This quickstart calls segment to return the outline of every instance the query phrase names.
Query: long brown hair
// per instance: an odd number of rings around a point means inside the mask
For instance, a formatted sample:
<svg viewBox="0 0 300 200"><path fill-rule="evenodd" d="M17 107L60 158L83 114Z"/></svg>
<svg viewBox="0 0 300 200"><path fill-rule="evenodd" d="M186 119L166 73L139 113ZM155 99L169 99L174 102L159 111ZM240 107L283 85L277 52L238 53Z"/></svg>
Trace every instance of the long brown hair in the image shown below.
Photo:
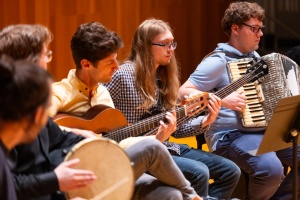
<svg viewBox="0 0 300 200"><path fill-rule="evenodd" d="M143 97L143 103L142 107L147 108L152 106L157 102L155 101L156 97L155 92L156 88L159 88L159 92L163 98L163 102L160 103L165 109L169 109L173 108L176 104L177 99L178 95L178 90L180 85L179 80L179 68L174 52L171 58L170 64L166 66L160 66L155 70L153 58L151 51L151 46L153 38L157 35L167 30L168 30L172 33L173 32L168 23L161 20L151 18L144 21L138 28L135 33L132 44L130 53L126 61L130 61L135 63L135 80L136 86L138 90ZM160 79L162 83L160 87L158 87L157 83L157 79Z"/></svg>

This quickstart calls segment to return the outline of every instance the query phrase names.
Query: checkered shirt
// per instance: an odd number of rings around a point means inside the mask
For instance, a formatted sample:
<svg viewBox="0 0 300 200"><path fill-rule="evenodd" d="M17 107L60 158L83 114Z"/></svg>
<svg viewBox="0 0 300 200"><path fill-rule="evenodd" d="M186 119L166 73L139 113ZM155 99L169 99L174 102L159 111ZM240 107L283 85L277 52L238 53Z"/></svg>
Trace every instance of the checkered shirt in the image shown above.
<svg viewBox="0 0 300 200"><path fill-rule="evenodd" d="M115 72L110 83L104 85L109 91L113 100L116 109L119 109L125 116L129 124L134 123L142 119L146 115L147 111L146 109L140 107L143 101L142 97L137 89L135 85L134 72L134 65L131 63L125 63L120 66L120 69ZM197 117L199 118L183 117L177 120L177 129L172 135L173 137L180 138L192 136L204 133L209 127L201 128L201 124L203 116ZM171 154L176 155L180 155L180 147L177 143L169 142L168 140L164 142ZM157 128L149 132L155 134L158 128ZM161 111L165 112L165 109L159 108ZM196 123L198 125L193 125Z"/></svg>

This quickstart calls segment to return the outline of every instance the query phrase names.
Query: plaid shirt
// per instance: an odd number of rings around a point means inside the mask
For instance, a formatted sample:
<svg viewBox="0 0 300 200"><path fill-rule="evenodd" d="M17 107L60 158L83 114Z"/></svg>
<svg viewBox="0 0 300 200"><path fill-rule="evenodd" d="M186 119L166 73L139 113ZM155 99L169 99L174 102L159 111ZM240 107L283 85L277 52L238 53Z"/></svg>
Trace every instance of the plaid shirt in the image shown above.
<svg viewBox="0 0 300 200"><path fill-rule="evenodd" d="M142 105L143 101L142 97L139 93L135 85L134 69L134 65L130 63L125 63L120 66L120 69L115 72L110 83L104 85L110 93L114 103L116 109L121 110L126 117L128 123L134 123L140 120L148 113L146 109L142 108L138 108ZM201 123L204 116L200 116L196 118L187 117L177 118L177 129L172 135L173 137L180 138L192 136L204 133L209 127L201 128ZM177 143L172 143L167 140L164 143L167 147L171 154L180 155L180 147ZM160 108L156 105L152 109L156 108L164 112L167 110ZM158 127L149 132L155 134L157 131Z"/></svg>

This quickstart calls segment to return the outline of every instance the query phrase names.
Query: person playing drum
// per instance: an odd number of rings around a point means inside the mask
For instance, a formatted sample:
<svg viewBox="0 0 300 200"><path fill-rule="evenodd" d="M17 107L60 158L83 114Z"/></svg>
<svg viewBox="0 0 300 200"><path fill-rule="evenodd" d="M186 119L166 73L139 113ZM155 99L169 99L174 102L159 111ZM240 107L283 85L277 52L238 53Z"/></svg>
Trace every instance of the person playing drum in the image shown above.
<svg viewBox="0 0 300 200"><path fill-rule="evenodd" d="M85 187L94 181L97 177L90 171L71 168L80 162L78 159L63 162L65 150L70 148L87 137L93 138L97 136L89 131L79 131L79 135L63 130L49 118L46 125L35 140L30 144L17 146L9 156L9 161L14 177L14 181L18 197L22 199L65 199L63 192L80 188ZM133 167L136 183L135 192L132 199L144 199L151 196L157 199L201 199L190 185L178 168L165 148L158 140L150 139L146 139L126 149L126 153L134 164ZM28 59L39 64L42 68L47 68L47 63L51 61L51 51L47 50L49 44L52 40L52 35L47 28L41 25L30 25L20 24L6 27L0 32L0 54L8 54L14 59ZM116 42L117 46L113 46L115 52L121 47L121 41L116 33L111 32L104 28L101 24L95 22L90 24L92 24L99 28L103 34L110 37L96 38L100 39L108 40L108 46ZM175 115L169 114L167 117L169 124L162 124L158 135L164 136L166 132L172 132L176 127ZM116 53L112 53L108 63L112 67L116 65ZM82 62L85 67L92 66L99 63L92 63L83 59ZM100 74L109 77L113 71L109 70L108 74ZM144 173L149 171L153 176ZM82 51L86 51L86 47L82 47ZM107 39L112 38L111 42Z"/></svg>

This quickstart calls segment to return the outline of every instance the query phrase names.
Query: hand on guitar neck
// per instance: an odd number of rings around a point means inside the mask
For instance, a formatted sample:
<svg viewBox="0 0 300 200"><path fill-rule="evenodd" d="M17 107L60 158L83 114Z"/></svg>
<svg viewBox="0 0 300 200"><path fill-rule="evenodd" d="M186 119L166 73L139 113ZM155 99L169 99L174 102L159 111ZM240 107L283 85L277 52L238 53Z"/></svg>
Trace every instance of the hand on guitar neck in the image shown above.
<svg viewBox="0 0 300 200"><path fill-rule="evenodd" d="M208 126L214 122L220 111L221 107L221 99L215 95L211 93L209 95L209 102L207 106L208 110L208 112L206 116L203 119L201 124L202 128L206 128L204 127Z"/></svg>
<svg viewBox="0 0 300 200"><path fill-rule="evenodd" d="M167 122L166 124L163 120L160 120L160 125L157 132L155 136L155 138L162 142L166 141L172 134L176 129L177 126L176 121L176 112L174 111L171 112L173 113L168 112L166 113L166 117L164 118L168 121Z"/></svg>

